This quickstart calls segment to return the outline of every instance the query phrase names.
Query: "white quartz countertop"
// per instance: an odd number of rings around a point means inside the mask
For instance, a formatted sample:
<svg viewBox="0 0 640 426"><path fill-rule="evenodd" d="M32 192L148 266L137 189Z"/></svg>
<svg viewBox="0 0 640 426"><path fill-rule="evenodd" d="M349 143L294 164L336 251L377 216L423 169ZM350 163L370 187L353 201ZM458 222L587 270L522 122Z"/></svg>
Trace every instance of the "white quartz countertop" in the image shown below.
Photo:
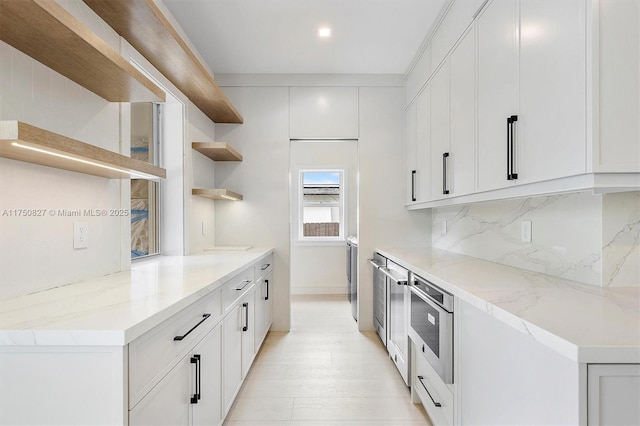
<svg viewBox="0 0 640 426"><path fill-rule="evenodd" d="M387 248L376 250L381 254L446 290L455 296L528 335L540 343L579 363L640 363L640 288L600 288L524 270L437 249L411 249Z"/></svg>
<svg viewBox="0 0 640 426"><path fill-rule="evenodd" d="M16 298L0 301L0 345L125 345L171 316L219 287L227 280L274 250L254 248L243 252L218 252L209 254L186 256L161 256L135 262L130 271L125 271Z"/></svg>

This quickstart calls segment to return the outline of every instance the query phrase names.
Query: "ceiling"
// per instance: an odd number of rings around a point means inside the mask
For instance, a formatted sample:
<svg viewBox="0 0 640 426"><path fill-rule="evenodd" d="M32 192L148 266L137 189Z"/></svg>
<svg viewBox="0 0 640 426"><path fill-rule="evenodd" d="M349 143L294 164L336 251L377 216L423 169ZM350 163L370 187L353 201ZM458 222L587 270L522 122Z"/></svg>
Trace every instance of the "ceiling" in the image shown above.
<svg viewBox="0 0 640 426"><path fill-rule="evenodd" d="M404 74L446 0L163 0L166 6L215 73L343 73ZM328 38L317 37L320 26L330 26L332 33Z"/></svg>

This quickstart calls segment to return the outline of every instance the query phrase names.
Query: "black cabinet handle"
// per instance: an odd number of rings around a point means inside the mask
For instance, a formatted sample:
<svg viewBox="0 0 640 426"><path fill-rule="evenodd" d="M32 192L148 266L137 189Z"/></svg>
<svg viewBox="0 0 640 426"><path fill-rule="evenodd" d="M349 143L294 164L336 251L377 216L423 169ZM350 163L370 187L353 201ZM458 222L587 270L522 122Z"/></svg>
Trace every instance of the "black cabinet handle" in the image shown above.
<svg viewBox="0 0 640 426"><path fill-rule="evenodd" d="M190 359L191 364L195 364L196 369L195 380L195 392L192 396L190 400L191 404L197 404L201 397L201 355L197 354L193 354L195 355Z"/></svg>
<svg viewBox="0 0 640 426"><path fill-rule="evenodd" d="M267 269L267 268L272 264L268 263L264 265L263 265L261 269L263 271Z"/></svg>
<svg viewBox="0 0 640 426"><path fill-rule="evenodd" d="M266 298L265 296L264 300L269 300L269 280L265 280L266 288Z"/></svg>
<svg viewBox="0 0 640 426"><path fill-rule="evenodd" d="M449 156L449 152L446 152L442 154L443 160L442 158L443 164L443 194L449 194L449 190L447 188L447 160Z"/></svg>
<svg viewBox="0 0 640 426"><path fill-rule="evenodd" d="M207 313L203 315L203 319L183 335L175 336L173 340L176 341L180 341L187 337L188 335L200 325L207 319L212 315Z"/></svg>
<svg viewBox="0 0 640 426"><path fill-rule="evenodd" d="M412 175L411 180L412 178L411 185L412 185L411 194L412 201L417 201L415 193L415 180L417 171L416 170L412 170Z"/></svg>
<svg viewBox="0 0 640 426"><path fill-rule="evenodd" d="M235 288L236 291L240 291L244 289L245 287L251 283L251 280L245 280L241 282L241 284L245 284L238 287Z"/></svg>
<svg viewBox="0 0 640 426"><path fill-rule="evenodd" d="M245 324L242 329L244 331L248 331L248 324L249 318L248 303L246 302L242 304L242 305L245 310Z"/></svg>
<svg viewBox="0 0 640 426"><path fill-rule="evenodd" d="M441 403L435 401L431 394L427 388L423 381L424 377L422 376L417 376L417 377L425 390L432 401L435 407L440 407L442 406Z"/></svg>
<svg viewBox="0 0 640 426"><path fill-rule="evenodd" d="M513 115L507 118L507 180L515 180L519 177L514 171L514 124L518 119L517 115Z"/></svg>

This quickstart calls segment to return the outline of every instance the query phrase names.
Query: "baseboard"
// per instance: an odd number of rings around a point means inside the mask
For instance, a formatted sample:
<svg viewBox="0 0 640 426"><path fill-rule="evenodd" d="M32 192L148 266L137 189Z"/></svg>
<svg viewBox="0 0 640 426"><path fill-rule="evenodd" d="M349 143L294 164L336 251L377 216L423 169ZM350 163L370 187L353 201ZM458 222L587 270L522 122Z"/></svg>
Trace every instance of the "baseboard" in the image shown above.
<svg viewBox="0 0 640 426"><path fill-rule="evenodd" d="M291 287L291 294L294 295L317 294L342 294L346 295L347 293L346 288L340 287Z"/></svg>

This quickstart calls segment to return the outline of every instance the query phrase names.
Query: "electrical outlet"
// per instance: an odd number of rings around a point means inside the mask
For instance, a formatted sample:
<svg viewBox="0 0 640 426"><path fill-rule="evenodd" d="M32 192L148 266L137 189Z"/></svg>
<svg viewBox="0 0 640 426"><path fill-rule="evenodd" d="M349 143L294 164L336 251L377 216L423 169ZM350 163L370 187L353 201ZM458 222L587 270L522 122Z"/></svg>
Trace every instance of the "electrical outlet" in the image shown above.
<svg viewBox="0 0 640 426"><path fill-rule="evenodd" d="M447 222L446 220L442 222L442 234L443 236L447 234Z"/></svg>
<svg viewBox="0 0 640 426"><path fill-rule="evenodd" d="M521 224L521 242L526 243L531 243L532 241L532 222L530 221L522 221Z"/></svg>
<svg viewBox="0 0 640 426"><path fill-rule="evenodd" d="M74 249L88 248L89 244L88 226L88 222L74 222Z"/></svg>

